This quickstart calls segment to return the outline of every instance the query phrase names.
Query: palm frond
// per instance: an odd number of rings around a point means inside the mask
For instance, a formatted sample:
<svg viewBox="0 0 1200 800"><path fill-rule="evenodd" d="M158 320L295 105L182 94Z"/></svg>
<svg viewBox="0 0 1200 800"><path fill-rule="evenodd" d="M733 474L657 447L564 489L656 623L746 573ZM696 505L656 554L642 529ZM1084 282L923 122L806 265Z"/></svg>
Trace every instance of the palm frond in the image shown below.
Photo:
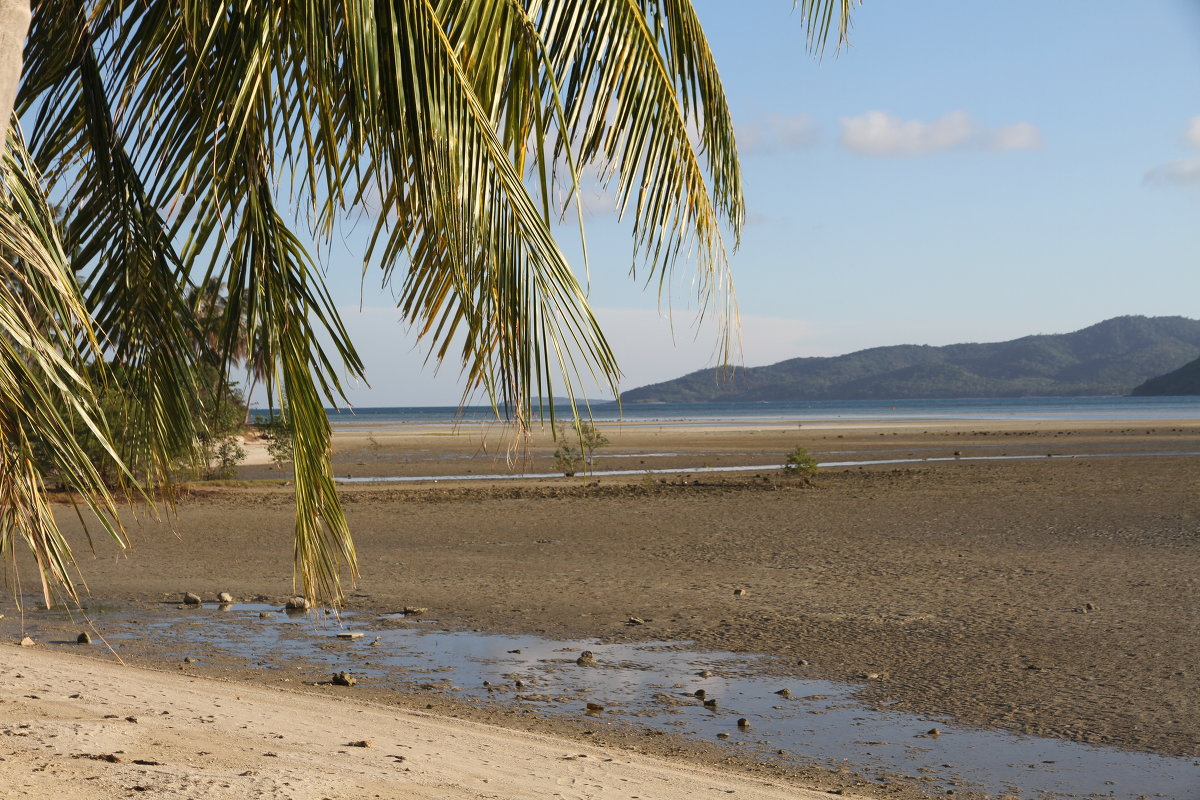
<svg viewBox="0 0 1200 800"><path fill-rule="evenodd" d="M0 168L0 347L0 550L11 570L16 541L25 542L39 567L44 600L49 607L58 589L77 599L77 590L71 574L72 551L55 522L41 469L49 461L61 482L78 492L83 502L120 546L126 542L113 498L93 461L80 445L80 429L100 442L108 459L125 471L106 435L105 426L84 368L100 351L88 313L70 269L51 212L42 195L35 169L23 146L19 127L13 124Z"/></svg>
<svg viewBox="0 0 1200 800"><path fill-rule="evenodd" d="M806 32L807 44L810 51L819 55L823 53L828 41L835 19L838 25L837 46L839 48L848 42L852 8L862 0L794 0L794 8L799 8Z"/></svg>
<svg viewBox="0 0 1200 800"><path fill-rule="evenodd" d="M376 217L365 263L399 286L399 309L437 358L457 358L469 389L477 386L523 425L533 399L574 392L584 374L615 387L619 368L552 230L577 198L581 174L593 170L615 192L617 209L632 225L632 271L663 290L680 258L695 260L700 308L718 307L730 330L735 317L725 241L737 247L745 214L732 121L711 54L689 0L309 0L285 3L143 0L36 1L18 110L32 124L31 147L53 198L65 206L74 265L87 282L87 306L100 334L89 360L112 357L127 367L142 409L136 446L152 473L167 450L196 437L186 406L193 386L200 333L189 293L197 283L223 296L223 322L213 348L226 369L250 341L269 395L279 394L296 446L296 571L308 595L338 601L343 571L356 574L353 550L329 468L330 433L323 406L342 402L341 375L362 378L362 367L304 238L328 245L338 217L370 200ZM822 44L840 10L842 40L851 0L798 0L812 42Z"/></svg>

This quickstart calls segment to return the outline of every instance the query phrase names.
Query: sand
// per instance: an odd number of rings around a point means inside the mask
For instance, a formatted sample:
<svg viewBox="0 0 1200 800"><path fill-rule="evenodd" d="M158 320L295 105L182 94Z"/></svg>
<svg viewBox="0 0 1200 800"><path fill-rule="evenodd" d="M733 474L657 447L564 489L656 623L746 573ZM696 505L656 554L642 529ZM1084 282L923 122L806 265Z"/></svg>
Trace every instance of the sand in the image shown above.
<svg viewBox="0 0 1200 800"><path fill-rule="evenodd" d="M0 777L4 797L75 800L124 797L197 798L292 798L441 800L574 798L666 800L680 797L814 800L827 795L606 748L345 699L334 699L116 665L110 662L5 646L0 649Z"/></svg>
<svg viewBox="0 0 1200 800"><path fill-rule="evenodd" d="M422 605L448 627L603 640L691 640L697 648L767 654L777 675L850 681L866 703L947 716L958 723L1177 756L1200 757L1200 645L1198 456L1170 454L1200 451L1200 424L1162 420L1147 424L1015 422L703 425L629 425L605 428L613 443L599 452L598 469L759 465L751 472L474 481L441 478L406 484L349 484L343 495L364 571L350 607L365 613ZM150 609L187 591L281 600L291 591L291 503L285 472L261 465L242 468L246 477L276 477L280 483L198 488L169 523L144 518L131 553L119 554L104 541L80 562L96 600ZM339 432L334 462L338 475L468 476L509 471L551 472L553 444L543 436L528 443L528 461L510 467L505 432L494 426L465 426L456 432L424 428ZM560 736L557 769L579 766L561 759L585 742L670 756L679 769L710 768L713 749L678 741L658 745L615 732L598 738L583 725L469 708L439 693L401 697L364 691L353 696L379 703L410 725L409 709L425 709ZM765 778L788 789L848 787L807 771L722 758L739 795ZM811 481L782 479L778 470L784 454L801 443L823 462L929 456L947 461L827 469ZM233 662L181 670L191 677L222 677L253 686L278 705L301 703L279 676ZM150 642L121 649L128 661L181 671L175 654ZM133 767L55 758L64 785L74 786L97 770ZM36 761L14 755L0 770L16 765L22 782ZM13 641L21 631L11 608L0 629ZM856 787L868 796L899 796L899 788ZM334 706L346 694L314 686ZM211 768L236 777L238 764L220 767L221 756ZM423 796L393 786L380 796ZM75 646L41 643L38 650L72 651ZM110 679L140 688L145 673L123 679ZM382 746L343 759L377 758ZM476 761L451 762L447 768L478 769ZM576 786L574 797L608 796ZM175 674L153 679L189 687ZM1034 456L1019 460L971 460L997 456ZM346 741L376 736L345 732Z"/></svg>

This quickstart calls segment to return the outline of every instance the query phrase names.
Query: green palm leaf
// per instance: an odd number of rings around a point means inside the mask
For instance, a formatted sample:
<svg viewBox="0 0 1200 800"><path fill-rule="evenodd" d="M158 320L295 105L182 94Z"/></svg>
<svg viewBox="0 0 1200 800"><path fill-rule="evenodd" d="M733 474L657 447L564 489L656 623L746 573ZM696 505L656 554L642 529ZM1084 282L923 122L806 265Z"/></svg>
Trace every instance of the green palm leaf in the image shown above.
<svg viewBox="0 0 1200 800"><path fill-rule="evenodd" d="M581 174L595 172L614 191L618 213L630 220L634 271L663 288L681 256L697 262L700 307L717 307L731 330L735 319L725 240L737 244L745 214L732 122L709 48L688 0L306 0L283 3L200 0L36 1L17 113L31 125L31 149L49 198L65 209L74 270L87 289L78 327L60 321L60 335L96 329L95 344L66 358L79 366L73 390L85 399L101 356L116 361L137 400L132 464L155 484L168 480L169 455L197 438L190 414L201 334L192 292L198 284L223 296L222 318L213 348L226 370L249 341L269 397L278 397L296 446L296 572L305 594L337 602L343 574L355 575L354 552L330 470L330 431L323 406L342 402L341 377L363 378L362 366L304 240L328 244L340 216L370 207L376 222L363 266L397 284L401 314L427 342L431 359L456 358L462 366L467 390L481 389L522 426L530 420L532 399L573 392L584 374L616 386L619 368L552 230L577 199ZM844 39L850 0L803 0L800 12L817 47L839 14ZM32 347L42 320L13 318ZM96 420L83 401L68 416Z"/></svg>

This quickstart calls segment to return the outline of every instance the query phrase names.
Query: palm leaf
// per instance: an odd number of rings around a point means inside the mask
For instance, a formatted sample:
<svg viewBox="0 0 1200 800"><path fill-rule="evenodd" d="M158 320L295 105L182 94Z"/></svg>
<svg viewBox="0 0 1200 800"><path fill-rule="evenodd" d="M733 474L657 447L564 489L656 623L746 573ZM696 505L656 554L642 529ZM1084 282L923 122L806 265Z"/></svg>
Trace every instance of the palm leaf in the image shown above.
<svg viewBox="0 0 1200 800"><path fill-rule="evenodd" d="M700 308L718 307L731 330L735 319L724 239L737 244L745 214L732 123L710 51L688 0L308 0L286 3L142 0L40 1L35 6L19 109L33 123L32 149L53 198L68 208L69 232L103 347L129 367L145 410L137 446L150 472L162 473L163 453L195 437L185 409L200 335L189 293L195 284L217 288L225 300L216 356L228 369L244 341L252 341L269 397L278 394L296 445L296 571L307 595L338 601L343 571L355 574L354 554L329 468L330 433L323 405L342 402L341 375L362 378L362 367L312 256L301 243L305 235L329 244L338 217L371 199L377 218L364 264L399 285L399 309L437 358L458 357L468 390L480 388L521 425L529 419L532 399L573 392L584 374L615 386L620 373L578 280L551 231L577 197L581 173L594 170L615 190L618 212L632 219L633 270L663 288L681 256L696 260ZM840 3L802 0L810 41L823 43ZM843 39L849 0L840 0Z"/></svg>
<svg viewBox="0 0 1200 800"><path fill-rule="evenodd" d="M80 428L98 440L119 470L124 471L108 439L92 388L82 369L97 354L99 346L57 233L54 219L42 195L36 171L24 148L19 127L12 126L0 170L0 306L0 550L13 570L15 542L24 541L39 567L44 601L49 607L58 589L74 600L78 593L71 574L72 554L54 519L40 467L48 459L61 481L76 490L84 503L120 546L126 544L113 499L95 465L80 445Z"/></svg>

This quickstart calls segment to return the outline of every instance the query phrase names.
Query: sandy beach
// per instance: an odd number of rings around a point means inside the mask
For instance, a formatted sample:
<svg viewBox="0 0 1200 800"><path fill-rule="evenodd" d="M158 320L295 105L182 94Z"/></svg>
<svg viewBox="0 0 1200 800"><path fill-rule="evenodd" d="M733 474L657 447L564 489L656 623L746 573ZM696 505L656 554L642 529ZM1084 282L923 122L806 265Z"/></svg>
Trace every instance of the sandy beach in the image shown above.
<svg viewBox="0 0 1200 800"><path fill-rule="evenodd" d="M1018 422L954 422L603 426L610 439L590 476L463 480L483 475L553 472L553 443L542 433L514 452L501 426L338 431L334 467L339 476L421 478L404 483L346 483L343 494L363 569L348 610L362 620L419 607L443 629L602 642L687 642L689 650L765 656L754 669L778 682L823 680L851 686L863 707L932 716L972 730L1012 732L1176 758L1200 758L1200 642L1197 529L1200 518L1200 425L1191 420L1125 424ZM648 734L635 717L532 713L527 702L475 703L441 683L399 690L367 676L352 690L328 685L328 661L265 670L251 657L211 656L187 664L174 633L120 637L116 650L127 663L159 669L153 673L115 666L101 646L73 643L85 620L17 613L9 601L0 625L11 642L30 632L36 648L3 648L5 782L39 797L48 785L67 797L119 797L136 783L155 796L268 797L541 797L804 796L802 788L888 798L945 795L914 775L882 780L805 762L802 752L767 759L717 740ZM272 481L196 488L170 520L143 517L127 554L98 539L93 557L66 507L62 519L80 540L80 561L95 607L120 607L143 621L176 605L185 591L278 605L291 591L291 510L286 471L261 464L242 467L243 478ZM811 481L784 478L777 466L799 444L825 463L931 460L827 467ZM129 630L128 619L93 613L94 631ZM148 715L191 720L178 729L145 726ZM418 774L395 775L394 752ZM267 732L286 736L262 757ZM749 471L703 472L700 468L751 466ZM120 764L77 755L115 753ZM188 748L210 752L189 765ZM345 746L369 738L372 749Z"/></svg>

